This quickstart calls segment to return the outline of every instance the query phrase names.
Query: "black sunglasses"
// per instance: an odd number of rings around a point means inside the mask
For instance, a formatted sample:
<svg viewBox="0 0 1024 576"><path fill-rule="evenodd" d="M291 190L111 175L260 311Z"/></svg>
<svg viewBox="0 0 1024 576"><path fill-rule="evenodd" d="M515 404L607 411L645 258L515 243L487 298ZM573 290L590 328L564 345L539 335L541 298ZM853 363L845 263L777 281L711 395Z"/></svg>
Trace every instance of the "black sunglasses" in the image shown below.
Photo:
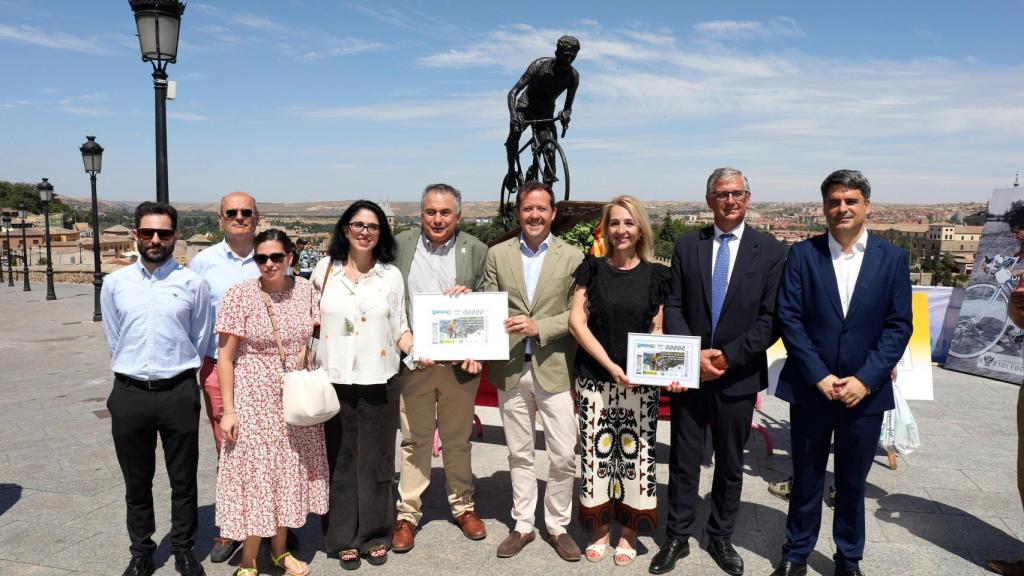
<svg viewBox="0 0 1024 576"><path fill-rule="evenodd" d="M171 239L175 232L175 230L169 229L140 228L136 231L139 238L145 240L151 239L154 235L158 236L160 240L166 241Z"/></svg>
<svg viewBox="0 0 1024 576"><path fill-rule="evenodd" d="M254 259L256 263L261 265L266 264L269 260L276 264L279 264L283 262L287 254L278 252L279 253L265 254L255 254Z"/></svg>
<svg viewBox="0 0 1024 576"><path fill-rule="evenodd" d="M254 214L254 210L250 209L228 209L224 211L224 215L228 218L236 218L239 213L241 213L241 216L246 219L251 218Z"/></svg>

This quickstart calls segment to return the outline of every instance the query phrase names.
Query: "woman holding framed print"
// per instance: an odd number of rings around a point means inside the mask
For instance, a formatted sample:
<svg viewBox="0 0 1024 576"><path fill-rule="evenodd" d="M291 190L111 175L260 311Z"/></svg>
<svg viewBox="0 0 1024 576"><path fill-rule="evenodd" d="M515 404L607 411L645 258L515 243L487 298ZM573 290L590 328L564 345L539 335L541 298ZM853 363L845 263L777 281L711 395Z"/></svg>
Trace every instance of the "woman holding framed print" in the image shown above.
<svg viewBox="0 0 1024 576"><path fill-rule="evenodd" d="M630 195L615 196L603 209L601 225L607 258L587 257L575 272L576 283L568 327L581 346L576 355L575 378L580 436L583 445L579 519L584 529L593 532L585 556L594 563L608 555L611 521L621 523L621 536L614 550L614 563L623 566L631 564L636 556L636 533L656 530L655 440L660 387L631 385L625 373L628 332L661 333L662 305L671 285L669 268L652 262L653 238L649 217L641 202Z"/></svg>

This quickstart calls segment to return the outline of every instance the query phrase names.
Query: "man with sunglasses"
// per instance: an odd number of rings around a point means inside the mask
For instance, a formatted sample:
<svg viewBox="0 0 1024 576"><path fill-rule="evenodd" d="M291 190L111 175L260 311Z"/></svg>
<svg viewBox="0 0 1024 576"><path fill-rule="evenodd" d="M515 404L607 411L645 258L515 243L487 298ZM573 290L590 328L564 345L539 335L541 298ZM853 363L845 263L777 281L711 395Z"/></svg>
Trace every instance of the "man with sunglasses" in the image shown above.
<svg viewBox="0 0 1024 576"><path fill-rule="evenodd" d="M253 257L254 240L259 220L259 215L254 198L245 192L232 192L221 198L218 216L219 225L225 237L221 242L202 251L193 258L189 265L190 269L203 278L209 289L212 305L212 313L209 343L203 354L203 362L200 374L207 415L213 430L218 457L220 453L223 441L220 423L223 413L223 408L216 368L217 364L218 342L217 335L212 332L218 306L229 288L245 280L257 277L261 274ZM239 542L217 536L214 541L209 560L216 563L227 561L240 546Z"/></svg>
<svg viewBox="0 0 1024 576"><path fill-rule="evenodd" d="M176 209L165 203L144 202L135 209L135 237L140 260L106 276L101 293L104 333L111 356L111 367L116 377L107 404L111 417L113 441L125 483L128 530L132 557L124 576L150 576L156 570L151 556L157 547L152 538L155 528L152 491L157 437L161 440L171 492L171 531L169 537L177 571L184 576L201 576L206 573L192 552L198 523L197 484L199 421L199 390L196 374L211 338L212 317L209 290L202 278L176 262L172 255L178 238Z"/></svg>
<svg viewBox="0 0 1024 576"><path fill-rule="evenodd" d="M750 200L749 180L737 169L725 167L714 170L706 183L706 202L714 215L714 225L677 239L671 265L672 287L664 309L664 333L701 337L699 389L687 390L674 385L667 388L671 395L671 447L669 465L667 539L650 563L649 572L659 575L671 571L678 560L689 554L689 537L694 534L700 502L699 485L705 428L711 432L716 457L710 511L705 530L708 536L707 552L724 572L736 576L744 572L744 563L731 541L739 510L742 487L744 443L749 435L757 393L768 386L766 351L773 341L773 323L777 288L786 256L785 247L777 240L746 225L745 216Z"/></svg>
<svg viewBox="0 0 1024 576"><path fill-rule="evenodd" d="M415 370L402 368L400 374L400 421L403 440L401 446L402 458L397 519L392 540L392 549L396 552L407 552L413 548L415 530L422 517L421 496L429 485L431 476L431 452L436 427L442 443L447 496L452 515L467 538L480 541L486 537L486 527L475 513L471 461L471 437L474 405L479 383L480 363L471 359L461 362L441 363ZM402 273L407 285L407 315L412 319L412 295L418 293L459 293L482 290L487 246L471 235L457 230L461 215L461 192L450 185L438 183L426 186L421 198L421 228L397 235L395 264Z"/></svg>

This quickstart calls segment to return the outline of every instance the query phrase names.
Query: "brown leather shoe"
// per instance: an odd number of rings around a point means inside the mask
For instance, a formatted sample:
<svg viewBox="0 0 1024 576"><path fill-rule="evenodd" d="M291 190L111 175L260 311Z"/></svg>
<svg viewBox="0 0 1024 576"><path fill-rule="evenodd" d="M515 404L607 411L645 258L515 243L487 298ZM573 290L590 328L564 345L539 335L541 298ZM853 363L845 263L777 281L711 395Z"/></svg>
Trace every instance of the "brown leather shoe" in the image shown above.
<svg viewBox="0 0 1024 576"><path fill-rule="evenodd" d="M487 534L485 525L478 517L473 510L469 510L458 516L454 519L461 528L464 535L471 540L480 540L485 539Z"/></svg>
<svg viewBox="0 0 1024 576"><path fill-rule="evenodd" d="M549 542L555 550L559 557L566 561L575 562L581 560L581 553L579 547L568 533L563 532L557 536L549 538Z"/></svg>
<svg viewBox="0 0 1024 576"><path fill-rule="evenodd" d="M399 553L403 553L412 549L415 544L415 525L408 521L404 520L398 520L395 526L394 533L392 538L391 547L392 551Z"/></svg>
<svg viewBox="0 0 1024 576"><path fill-rule="evenodd" d="M1024 576L1024 558L1013 561L991 560L986 561L986 567L992 572L1006 576Z"/></svg>
<svg viewBox="0 0 1024 576"><path fill-rule="evenodd" d="M512 530L509 535L497 548L497 557L502 558L509 558L518 554L524 547L535 539L535 535L532 531L527 534L522 533Z"/></svg>

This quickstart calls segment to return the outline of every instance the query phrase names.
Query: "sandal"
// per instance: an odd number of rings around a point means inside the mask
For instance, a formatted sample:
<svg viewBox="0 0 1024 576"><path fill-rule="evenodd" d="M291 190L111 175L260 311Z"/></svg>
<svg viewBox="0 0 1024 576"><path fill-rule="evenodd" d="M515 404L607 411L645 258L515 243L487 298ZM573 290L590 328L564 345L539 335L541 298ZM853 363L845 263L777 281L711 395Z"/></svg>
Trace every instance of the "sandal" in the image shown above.
<svg viewBox="0 0 1024 576"><path fill-rule="evenodd" d="M307 576L311 572L308 564L300 561L292 555L292 553L287 550L276 557L271 555L272 564L276 567L283 569L287 576ZM290 570L286 565L287 558L290 558L301 566L301 570L297 572Z"/></svg>
<svg viewBox="0 0 1024 576"><path fill-rule="evenodd" d="M375 545L368 549L366 556L367 561L372 565L377 566L383 565L387 561L388 555L388 548L384 545Z"/></svg>
<svg viewBox="0 0 1024 576"><path fill-rule="evenodd" d="M361 561L358 549L351 548L342 550L339 554L340 563L343 569L350 571L356 570L360 567Z"/></svg>
<svg viewBox="0 0 1024 576"><path fill-rule="evenodd" d="M632 564L636 557L637 553L635 548L624 548L616 546L613 560L616 566L628 566Z"/></svg>
<svg viewBox="0 0 1024 576"><path fill-rule="evenodd" d="M585 549L585 555L587 560L591 562L601 562L607 555L609 546L606 544L595 544L597 543L588 545Z"/></svg>
<svg viewBox="0 0 1024 576"><path fill-rule="evenodd" d="M244 567L240 566L234 571L233 576L258 576L258 569L254 567Z"/></svg>

